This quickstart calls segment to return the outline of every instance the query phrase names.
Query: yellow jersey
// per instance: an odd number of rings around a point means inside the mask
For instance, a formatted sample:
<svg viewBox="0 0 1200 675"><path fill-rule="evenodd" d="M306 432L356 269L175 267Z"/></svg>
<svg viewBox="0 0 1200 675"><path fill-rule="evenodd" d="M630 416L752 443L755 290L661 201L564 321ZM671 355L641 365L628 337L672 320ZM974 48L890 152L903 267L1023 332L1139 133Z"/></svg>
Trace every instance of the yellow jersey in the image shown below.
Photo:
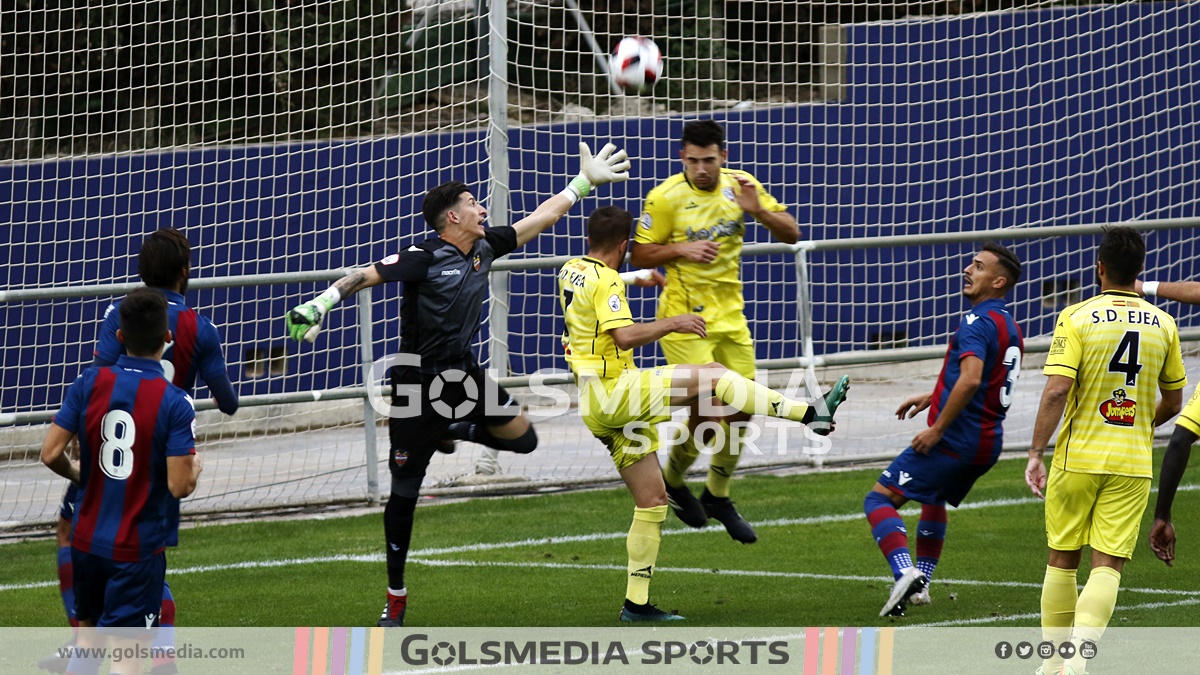
<svg viewBox="0 0 1200 675"><path fill-rule="evenodd" d="M619 350L608 331L634 323L626 296L625 285L616 271L600 261L587 257L571 259L560 270L558 277L560 304L564 310L565 326L562 341L567 361L577 378L583 375L595 375L604 379L617 378L624 370L635 369L632 350Z"/></svg>
<svg viewBox="0 0 1200 675"><path fill-rule="evenodd" d="M690 313L703 316L711 333L744 323L743 313L744 304L740 274L740 261L745 231L745 213L737 204L735 195L741 188L734 176L749 177L757 190L760 202L766 210L776 212L787 210L752 175L743 171L721 169L717 187L710 192L694 188L683 172L671 177L649 192L635 234L635 243L665 244L709 240L719 243L720 249L713 262L706 264L679 258L667 263L667 284L659 301L657 316L661 318Z"/></svg>
<svg viewBox="0 0 1200 675"><path fill-rule="evenodd" d="M1174 390L1185 388L1187 381L1176 323L1170 315L1129 292L1109 291L1066 309L1059 316L1043 374L1065 376L1074 379L1055 449L1053 466L1081 473L1152 477L1152 446L1157 389Z"/></svg>

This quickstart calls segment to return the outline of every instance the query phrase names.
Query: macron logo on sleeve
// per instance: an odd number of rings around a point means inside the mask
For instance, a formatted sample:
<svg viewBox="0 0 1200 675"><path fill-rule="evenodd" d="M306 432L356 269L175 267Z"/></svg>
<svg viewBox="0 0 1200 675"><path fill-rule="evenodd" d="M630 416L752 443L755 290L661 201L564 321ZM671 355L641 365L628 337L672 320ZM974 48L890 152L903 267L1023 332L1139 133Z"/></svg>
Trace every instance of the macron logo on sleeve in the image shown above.
<svg viewBox="0 0 1200 675"><path fill-rule="evenodd" d="M968 313L965 318L968 325L972 325L979 317L976 315Z"/></svg>

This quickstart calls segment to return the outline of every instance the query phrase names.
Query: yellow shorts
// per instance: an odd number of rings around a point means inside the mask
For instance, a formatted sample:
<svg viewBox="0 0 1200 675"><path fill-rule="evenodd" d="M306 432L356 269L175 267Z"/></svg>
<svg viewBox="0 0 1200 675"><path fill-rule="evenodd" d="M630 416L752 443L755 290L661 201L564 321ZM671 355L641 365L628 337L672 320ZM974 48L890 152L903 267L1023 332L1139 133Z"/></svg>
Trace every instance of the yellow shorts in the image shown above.
<svg viewBox="0 0 1200 675"><path fill-rule="evenodd" d="M1139 534L1141 519L1147 505L1151 486L1151 478L1103 474L1078 473L1052 467L1047 483L1045 517L1048 544L1051 549L1062 551L1075 551L1088 544L1092 549L1120 558L1131 559Z"/></svg>
<svg viewBox="0 0 1200 675"><path fill-rule="evenodd" d="M642 370L627 370L615 379L580 378L580 413L586 426L608 449L617 469L622 470L631 466L659 448L657 424L670 419L670 390L674 365Z"/></svg>
<svg viewBox="0 0 1200 675"><path fill-rule="evenodd" d="M658 340L669 364L692 364L701 365L714 362L719 363L748 379L754 380L755 374L755 354L754 347L748 326L743 319L740 326L729 332L709 332L707 337L703 338L693 335L670 334Z"/></svg>
<svg viewBox="0 0 1200 675"><path fill-rule="evenodd" d="M1195 391L1180 413L1176 423L1194 434L1200 435L1200 386L1197 386Z"/></svg>

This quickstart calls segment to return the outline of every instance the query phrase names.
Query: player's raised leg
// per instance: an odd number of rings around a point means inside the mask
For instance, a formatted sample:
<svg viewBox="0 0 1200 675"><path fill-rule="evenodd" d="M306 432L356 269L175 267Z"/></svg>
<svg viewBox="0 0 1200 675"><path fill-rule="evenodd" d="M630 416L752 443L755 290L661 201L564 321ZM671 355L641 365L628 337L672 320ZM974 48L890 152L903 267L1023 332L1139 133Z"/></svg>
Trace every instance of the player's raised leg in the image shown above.
<svg viewBox="0 0 1200 675"><path fill-rule="evenodd" d="M672 406L689 406L701 396L713 396L736 410L753 415L760 414L810 425L816 433L824 435L831 432L836 411L845 400L849 387L849 376L842 376L827 393L811 402L790 399L781 393L746 378L718 363L700 365L679 365L673 371L672 384L675 390L683 390L669 399Z"/></svg>

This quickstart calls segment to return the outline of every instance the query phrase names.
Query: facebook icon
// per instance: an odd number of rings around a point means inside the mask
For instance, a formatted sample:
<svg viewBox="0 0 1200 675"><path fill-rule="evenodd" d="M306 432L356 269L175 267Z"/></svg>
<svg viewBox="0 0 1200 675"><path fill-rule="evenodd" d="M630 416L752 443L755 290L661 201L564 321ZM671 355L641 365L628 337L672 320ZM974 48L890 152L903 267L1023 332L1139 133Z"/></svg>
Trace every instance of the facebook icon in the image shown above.
<svg viewBox="0 0 1200 675"><path fill-rule="evenodd" d="M1012 647L1008 642L1001 642L996 645L995 650L996 656L1001 659L1007 659L1013 654Z"/></svg>

